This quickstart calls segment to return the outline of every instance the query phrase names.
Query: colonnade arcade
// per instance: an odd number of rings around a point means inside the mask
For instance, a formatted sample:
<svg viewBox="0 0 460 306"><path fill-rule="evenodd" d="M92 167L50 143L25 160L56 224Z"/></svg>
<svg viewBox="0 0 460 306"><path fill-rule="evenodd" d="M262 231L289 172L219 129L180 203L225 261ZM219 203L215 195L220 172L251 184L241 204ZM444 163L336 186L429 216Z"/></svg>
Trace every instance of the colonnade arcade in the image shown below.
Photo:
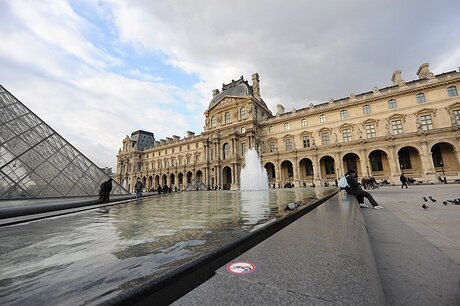
<svg viewBox="0 0 460 306"><path fill-rule="evenodd" d="M308 153L303 156L297 152L297 156L287 156L287 154L278 154L262 157L262 163L266 170L271 187L282 187L288 183L298 187L316 185L322 185L326 182L331 184L350 169L357 171L359 177L372 176L379 182L386 180L390 183L398 183L400 174L413 178L417 181L434 182L440 177L458 176L460 172L460 161L458 151L454 144L448 141L442 141L429 144L423 142L415 144L389 146L385 148L371 148L363 147L359 150L338 150L314 154ZM239 184L240 164L229 161L225 163L221 161L217 164L206 167L198 167L193 170L187 170L145 175L140 178L147 189L155 188L167 185L173 187L183 188L196 177L209 187L217 187L225 190L232 189L234 185ZM216 173L210 176L210 172Z"/></svg>

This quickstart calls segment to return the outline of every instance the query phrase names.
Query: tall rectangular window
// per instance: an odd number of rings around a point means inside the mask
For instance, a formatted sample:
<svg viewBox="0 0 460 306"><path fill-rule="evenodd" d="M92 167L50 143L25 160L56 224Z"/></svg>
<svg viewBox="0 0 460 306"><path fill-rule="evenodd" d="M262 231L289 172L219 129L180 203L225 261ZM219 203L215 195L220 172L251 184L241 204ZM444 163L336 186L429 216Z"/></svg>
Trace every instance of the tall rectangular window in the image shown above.
<svg viewBox="0 0 460 306"><path fill-rule="evenodd" d="M303 142L303 147L305 148L310 147L310 138L307 136L305 136L302 138Z"/></svg>
<svg viewBox="0 0 460 306"><path fill-rule="evenodd" d="M286 150L291 151L293 148L292 141L293 140L289 138L285 140L285 144Z"/></svg>
<svg viewBox="0 0 460 306"><path fill-rule="evenodd" d="M460 109L456 110L455 110L452 112L453 116L453 120L455 124L460 124Z"/></svg>
<svg viewBox="0 0 460 306"><path fill-rule="evenodd" d="M399 120L395 120L391 121L392 130L393 134L402 134L403 132L402 124L401 120L397 119Z"/></svg>
<svg viewBox="0 0 460 306"><path fill-rule="evenodd" d="M322 114L321 116L320 114L320 123L325 123L326 121L326 116Z"/></svg>
<svg viewBox="0 0 460 306"><path fill-rule="evenodd" d="M330 138L329 133L321 133L322 144L325 145L329 145L330 143Z"/></svg>
<svg viewBox="0 0 460 306"><path fill-rule="evenodd" d="M342 119L346 119L348 117L347 112L347 110L341 110L340 113L340 118Z"/></svg>
<svg viewBox="0 0 460 306"><path fill-rule="evenodd" d="M395 99L392 99L388 100L388 105L389 109L393 109L396 108L396 103Z"/></svg>
<svg viewBox="0 0 460 306"><path fill-rule="evenodd" d="M285 131L289 131L290 129L290 124L291 123L288 122L284 123L284 127Z"/></svg>
<svg viewBox="0 0 460 306"><path fill-rule="evenodd" d="M368 124L370 125L366 125L366 132L367 138L372 138L376 137L376 132L375 125L373 124Z"/></svg>
<svg viewBox="0 0 460 306"><path fill-rule="evenodd" d="M271 126L269 128L269 133L274 133L274 128L275 127Z"/></svg>
<svg viewBox="0 0 460 306"><path fill-rule="evenodd" d="M306 119L302 119L301 122L301 126L303 127L307 127L307 120Z"/></svg>
<svg viewBox="0 0 460 306"><path fill-rule="evenodd" d="M244 107L243 106L240 110L240 118L241 120L246 119L246 108Z"/></svg>
<svg viewBox="0 0 460 306"><path fill-rule="evenodd" d="M270 152L275 152L276 150L276 146L274 141L271 141L270 144Z"/></svg>
<svg viewBox="0 0 460 306"><path fill-rule="evenodd" d="M364 105L363 108L363 114L370 114L371 112L371 110L370 105Z"/></svg>
<svg viewBox="0 0 460 306"><path fill-rule="evenodd" d="M453 97L458 96L458 92L457 91L456 86L451 86L449 87L448 88L448 95L449 97Z"/></svg>
<svg viewBox="0 0 460 306"><path fill-rule="evenodd" d="M246 144L247 143L243 142L241 144L241 155L244 156L246 151Z"/></svg>
<svg viewBox="0 0 460 306"><path fill-rule="evenodd" d="M351 132L350 128L346 128L342 130L343 140L344 142L348 142L352 140L351 136Z"/></svg>
<svg viewBox="0 0 460 306"><path fill-rule="evenodd" d="M425 101L425 97L424 93L419 93L417 94L416 95L417 103L424 103Z"/></svg>
<svg viewBox="0 0 460 306"><path fill-rule="evenodd" d="M423 131L424 129L424 131L433 129L433 125L431 115L423 115L421 116L420 117L420 124Z"/></svg>

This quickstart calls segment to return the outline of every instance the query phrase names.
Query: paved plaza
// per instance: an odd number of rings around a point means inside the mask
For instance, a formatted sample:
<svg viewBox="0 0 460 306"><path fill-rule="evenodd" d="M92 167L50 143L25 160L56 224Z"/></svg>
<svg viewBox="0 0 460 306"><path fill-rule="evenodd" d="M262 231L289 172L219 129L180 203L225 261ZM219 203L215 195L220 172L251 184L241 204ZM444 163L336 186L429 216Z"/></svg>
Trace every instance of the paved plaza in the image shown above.
<svg viewBox="0 0 460 306"><path fill-rule="evenodd" d="M389 211L448 256L454 260L457 264L460 264L460 205L454 205L450 203L443 205L443 201L460 198L460 184L436 184L432 185L410 185L408 189L401 189L400 186L383 187L379 189L370 190L378 202L388 211ZM429 209L423 209L421 204L425 203L422 197L426 197L428 200ZM429 196L435 199L435 203L428 199Z"/></svg>

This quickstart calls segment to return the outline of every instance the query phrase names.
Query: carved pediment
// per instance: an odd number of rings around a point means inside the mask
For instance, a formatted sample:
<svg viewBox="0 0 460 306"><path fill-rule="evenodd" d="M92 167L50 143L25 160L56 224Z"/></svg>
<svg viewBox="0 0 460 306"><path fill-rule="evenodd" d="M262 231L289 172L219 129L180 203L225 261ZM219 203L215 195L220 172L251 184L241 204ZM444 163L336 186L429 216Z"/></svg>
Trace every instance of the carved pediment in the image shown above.
<svg viewBox="0 0 460 306"><path fill-rule="evenodd" d="M429 114L434 114L432 115L436 116L436 109L432 108L424 108L414 113L415 116L417 116Z"/></svg>
<svg viewBox="0 0 460 306"><path fill-rule="evenodd" d="M339 130L344 130L342 129L350 128L353 132L354 126L354 124L346 123L343 124L338 127Z"/></svg>
<svg viewBox="0 0 460 306"><path fill-rule="evenodd" d="M306 136L312 137L310 136L312 136L312 132L310 131L303 131L300 135L301 137Z"/></svg>
<svg viewBox="0 0 460 306"><path fill-rule="evenodd" d="M398 119L402 119L403 122L407 121L406 120L406 114L400 114L396 113L398 114L394 114L391 116L386 118L386 120L387 122Z"/></svg>
<svg viewBox="0 0 460 306"><path fill-rule="evenodd" d="M379 122L379 121L375 119L369 119L365 120L362 124L363 128L365 125L374 124L377 126L378 126Z"/></svg>
<svg viewBox="0 0 460 306"><path fill-rule="evenodd" d="M288 134L284 136L283 139L284 140L288 139L292 139L295 137L293 135L289 134Z"/></svg>
<svg viewBox="0 0 460 306"><path fill-rule="evenodd" d="M445 108L449 111L450 111L458 109L460 109L460 102L456 102L456 103L450 105Z"/></svg>

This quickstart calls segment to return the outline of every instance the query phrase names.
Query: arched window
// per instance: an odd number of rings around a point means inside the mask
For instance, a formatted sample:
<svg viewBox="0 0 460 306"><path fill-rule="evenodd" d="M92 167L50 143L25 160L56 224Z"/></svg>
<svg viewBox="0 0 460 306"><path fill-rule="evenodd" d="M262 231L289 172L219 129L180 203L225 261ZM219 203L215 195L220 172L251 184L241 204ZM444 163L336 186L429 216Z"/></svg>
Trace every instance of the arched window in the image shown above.
<svg viewBox="0 0 460 306"><path fill-rule="evenodd" d="M229 124L230 122L230 114L231 113L227 112L225 114L225 124Z"/></svg>
<svg viewBox="0 0 460 306"><path fill-rule="evenodd" d="M424 103L425 101L425 97L424 93L418 93L417 95L416 93L416 98L418 103Z"/></svg>
<svg viewBox="0 0 460 306"><path fill-rule="evenodd" d="M246 131L245 127L242 127L241 130L241 134L244 134Z"/></svg>
<svg viewBox="0 0 460 306"><path fill-rule="evenodd" d="M285 131L289 131L290 129L290 124L291 123L288 122L284 123L284 127Z"/></svg>
<svg viewBox="0 0 460 306"><path fill-rule="evenodd" d="M348 117L347 114L347 110L341 110L340 113L340 118L342 119L346 119Z"/></svg>
<svg viewBox="0 0 460 306"><path fill-rule="evenodd" d="M303 127L307 127L307 120L306 119L302 119L301 122L301 126Z"/></svg>
<svg viewBox="0 0 460 306"><path fill-rule="evenodd" d="M227 143L225 143L223 147L223 159L228 159L230 156L230 145Z"/></svg>
<svg viewBox="0 0 460 306"><path fill-rule="evenodd" d="M364 105L363 108L363 114L370 114L371 112L371 110L370 105Z"/></svg>
<svg viewBox="0 0 460 306"><path fill-rule="evenodd" d="M214 115L211 119L211 128L213 128L217 126L217 124L215 116Z"/></svg>
<svg viewBox="0 0 460 306"><path fill-rule="evenodd" d="M246 119L246 111L245 107L242 107L240 110L240 118L241 120Z"/></svg>
<svg viewBox="0 0 460 306"><path fill-rule="evenodd" d="M323 113L321 116L320 114L320 123L325 123L326 121L326 117Z"/></svg>
<svg viewBox="0 0 460 306"><path fill-rule="evenodd" d="M395 99L392 99L388 100L388 105L389 109L393 109L396 108L396 103Z"/></svg>

